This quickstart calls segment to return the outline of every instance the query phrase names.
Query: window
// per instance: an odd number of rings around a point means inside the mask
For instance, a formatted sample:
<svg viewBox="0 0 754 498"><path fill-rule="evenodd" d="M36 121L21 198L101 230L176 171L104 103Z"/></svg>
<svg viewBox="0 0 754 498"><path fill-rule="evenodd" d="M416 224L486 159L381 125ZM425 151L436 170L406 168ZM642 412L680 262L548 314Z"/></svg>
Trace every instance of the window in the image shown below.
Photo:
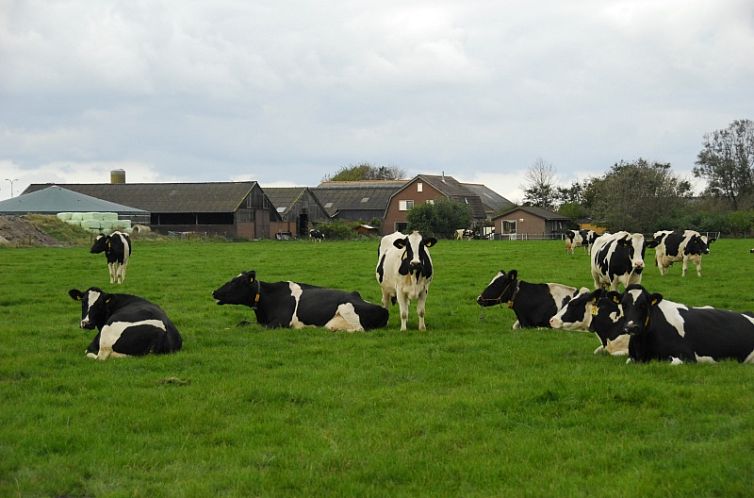
<svg viewBox="0 0 754 498"><path fill-rule="evenodd" d="M360 202L363 203L367 203L369 201L369 197L363 197Z"/></svg>
<svg viewBox="0 0 754 498"><path fill-rule="evenodd" d="M505 233L516 233L517 231L517 221L515 220L503 220L502 225L502 232Z"/></svg>
<svg viewBox="0 0 754 498"><path fill-rule="evenodd" d="M423 190L423 184L422 182L418 182L417 185L417 192L422 192Z"/></svg>
<svg viewBox="0 0 754 498"><path fill-rule="evenodd" d="M427 201L426 199L426 204L433 205L434 205L434 199L428 199Z"/></svg>
<svg viewBox="0 0 754 498"><path fill-rule="evenodd" d="M399 203L399 211L406 211L412 209L414 206L414 201L412 200L400 200Z"/></svg>

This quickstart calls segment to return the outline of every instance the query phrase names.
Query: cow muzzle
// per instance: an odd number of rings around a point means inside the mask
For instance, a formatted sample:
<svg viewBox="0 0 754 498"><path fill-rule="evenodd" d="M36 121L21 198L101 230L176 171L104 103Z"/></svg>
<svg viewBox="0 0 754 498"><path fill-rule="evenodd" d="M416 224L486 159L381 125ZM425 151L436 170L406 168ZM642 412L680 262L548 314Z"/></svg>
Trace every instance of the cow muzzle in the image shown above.
<svg viewBox="0 0 754 498"><path fill-rule="evenodd" d="M563 325L563 323L561 319L555 316L554 316L550 318L549 323L551 328L556 329L560 329Z"/></svg>
<svg viewBox="0 0 754 498"><path fill-rule="evenodd" d="M623 333L631 335L635 335L639 333L640 332L640 328L638 324L634 321L627 321L624 326L623 329Z"/></svg>
<svg viewBox="0 0 754 498"><path fill-rule="evenodd" d="M81 320L80 323L80 328L85 329L94 329L94 324L87 318Z"/></svg>

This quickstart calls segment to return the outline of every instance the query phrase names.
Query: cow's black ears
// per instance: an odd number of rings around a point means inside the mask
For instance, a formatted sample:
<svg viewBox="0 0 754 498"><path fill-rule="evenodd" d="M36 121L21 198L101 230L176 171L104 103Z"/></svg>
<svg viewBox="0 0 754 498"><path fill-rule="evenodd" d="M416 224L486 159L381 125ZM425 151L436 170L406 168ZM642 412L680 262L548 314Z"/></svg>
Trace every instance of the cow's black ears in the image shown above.
<svg viewBox="0 0 754 498"><path fill-rule="evenodd" d="M437 243L437 239L433 237L427 237L429 238L424 238L424 243L426 247L431 247Z"/></svg>
<svg viewBox="0 0 754 498"><path fill-rule="evenodd" d="M616 291L610 291L606 296L616 304L620 304L622 296L621 294Z"/></svg>
<svg viewBox="0 0 754 498"><path fill-rule="evenodd" d="M657 305L663 298L662 294L658 293L655 293L650 295L650 304L653 306Z"/></svg>
<svg viewBox="0 0 754 498"><path fill-rule="evenodd" d="M517 278L517 270L514 269L509 271L508 275L507 275L509 279L514 280Z"/></svg>
<svg viewBox="0 0 754 498"><path fill-rule="evenodd" d="M601 288L595 290L590 293L590 300L593 302L600 298L605 294L605 290Z"/></svg>
<svg viewBox="0 0 754 498"><path fill-rule="evenodd" d="M255 281L256 279L256 272L253 270L246 272L250 283Z"/></svg>
<svg viewBox="0 0 754 498"><path fill-rule="evenodd" d="M77 289L70 289L68 292L69 295L73 300L80 301L83 299L84 294L80 291Z"/></svg>
<svg viewBox="0 0 754 498"><path fill-rule="evenodd" d="M394 246L399 249L403 249L405 247L406 243L406 239L398 239L393 242L393 244Z"/></svg>

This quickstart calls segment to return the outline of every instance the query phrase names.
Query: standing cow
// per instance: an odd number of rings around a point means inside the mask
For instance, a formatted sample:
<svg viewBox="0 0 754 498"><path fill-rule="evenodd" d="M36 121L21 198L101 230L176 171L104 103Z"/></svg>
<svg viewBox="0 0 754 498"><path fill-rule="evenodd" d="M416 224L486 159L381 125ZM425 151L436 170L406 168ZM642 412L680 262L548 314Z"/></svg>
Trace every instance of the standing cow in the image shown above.
<svg viewBox="0 0 754 498"><path fill-rule="evenodd" d="M433 237L424 237L417 231L413 231L409 236L397 231L392 234L384 236L381 240L378 250L378 261L376 269L376 278L381 288L383 305L386 309L389 303L397 301L400 309L401 331L407 330L408 308L411 300L417 300L418 330L426 330L425 319L425 307L429 286L433 277L433 267L429 249L437 243L437 239Z"/></svg>
<svg viewBox="0 0 754 498"><path fill-rule="evenodd" d="M76 289L69 290L69 297L82 303L82 310L80 326L83 330L96 328L100 330L88 347L86 352L88 357L104 361L109 357L138 356L154 353L159 354L175 352L182 348L182 339L178 330L160 307L141 297L125 294L109 294L98 288L92 287L83 292Z"/></svg>
<svg viewBox="0 0 754 498"><path fill-rule="evenodd" d="M683 261L682 270L682 277L686 275L689 260L696 265L697 276L701 277L701 259L703 254L710 254L709 246L715 239L709 239L693 229L682 231L659 231L654 233L654 239L647 244L648 247L655 247L655 261L661 275L665 275L668 269L674 262Z"/></svg>
<svg viewBox="0 0 754 498"><path fill-rule="evenodd" d="M566 252L572 255L576 247L579 247L583 245L584 241L581 230L565 230L565 246Z"/></svg>
<svg viewBox="0 0 754 498"><path fill-rule="evenodd" d="M318 229L313 228L309 230L309 238L314 241L317 242L322 242L325 238L325 234L321 231Z"/></svg>
<svg viewBox="0 0 754 498"><path fill-rule="evenodd" d="M609 287L610 290L617 290L618 285L622 284L624 288L632 284L637 284L641 282L644 265L645 240L642 234L621 231L613 234L604 234L595 240L590 259L592 276L595 288L604 288Z"/></svg>
<svg viewBox="0 0 754 498"><path fill-rule="evenodd" d="M122 284L125 279L127 267L132 248L131 240L127 234L119 231L115 231L110 235L99 234L96 238L90 250L91 253L99 253L104 252L107 260L111 284L115 283Z"/></svg>
<svg viewBox="0 0 754 498"><path fill-rule="evenodd" d="M653 360L670 361L675 364L686 362L714 362L726 359L732 359L746 363L754 363L754 317L749 313L741 313L707 307L699 308L690 308L685 305L666 300L658 293L650 293L640 285L628 286L622 297L621 306L624 317L624 333L630 334L629 353L631 360L638 362L647 362Z"/></svg>
<svg viewBox="0 0 754 498"><path fill-rule="evenodd" d="M517 279L517 270L513 269L506 273L503 269L499 272L477 298L477 303L481 306L491 306L505 302L512 308L517 319L511 328L516 329L523 327L550 327L549 319L566 303L577 294L577 288L555 283L531 283Z"/></svg>
<svg viewBox="0 0 754 498"><path fill-rule="evenodd" d="M269 328L285 327L298 328L309 326L319 326L334 331L362 331L386 326L389 316L387 309L363 300L358 292L347 292L288 281L271 283L258 280L254 270L243 272L226 283L212 293L213 297L219 305L229 304L249 306L254 310L258 323Z"/></svg>

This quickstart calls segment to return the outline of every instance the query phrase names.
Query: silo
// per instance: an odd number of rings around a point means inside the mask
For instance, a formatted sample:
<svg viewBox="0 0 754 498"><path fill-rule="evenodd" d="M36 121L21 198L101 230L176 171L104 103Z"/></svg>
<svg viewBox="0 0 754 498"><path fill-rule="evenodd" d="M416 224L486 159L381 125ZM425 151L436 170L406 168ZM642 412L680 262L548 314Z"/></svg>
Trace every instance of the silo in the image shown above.
<svg viewBox="0 0 754 498"><path fill-rule="evenodd" d="M111 184L126 184L126 174L125 170L121 169L111 170Z"/></svg>

